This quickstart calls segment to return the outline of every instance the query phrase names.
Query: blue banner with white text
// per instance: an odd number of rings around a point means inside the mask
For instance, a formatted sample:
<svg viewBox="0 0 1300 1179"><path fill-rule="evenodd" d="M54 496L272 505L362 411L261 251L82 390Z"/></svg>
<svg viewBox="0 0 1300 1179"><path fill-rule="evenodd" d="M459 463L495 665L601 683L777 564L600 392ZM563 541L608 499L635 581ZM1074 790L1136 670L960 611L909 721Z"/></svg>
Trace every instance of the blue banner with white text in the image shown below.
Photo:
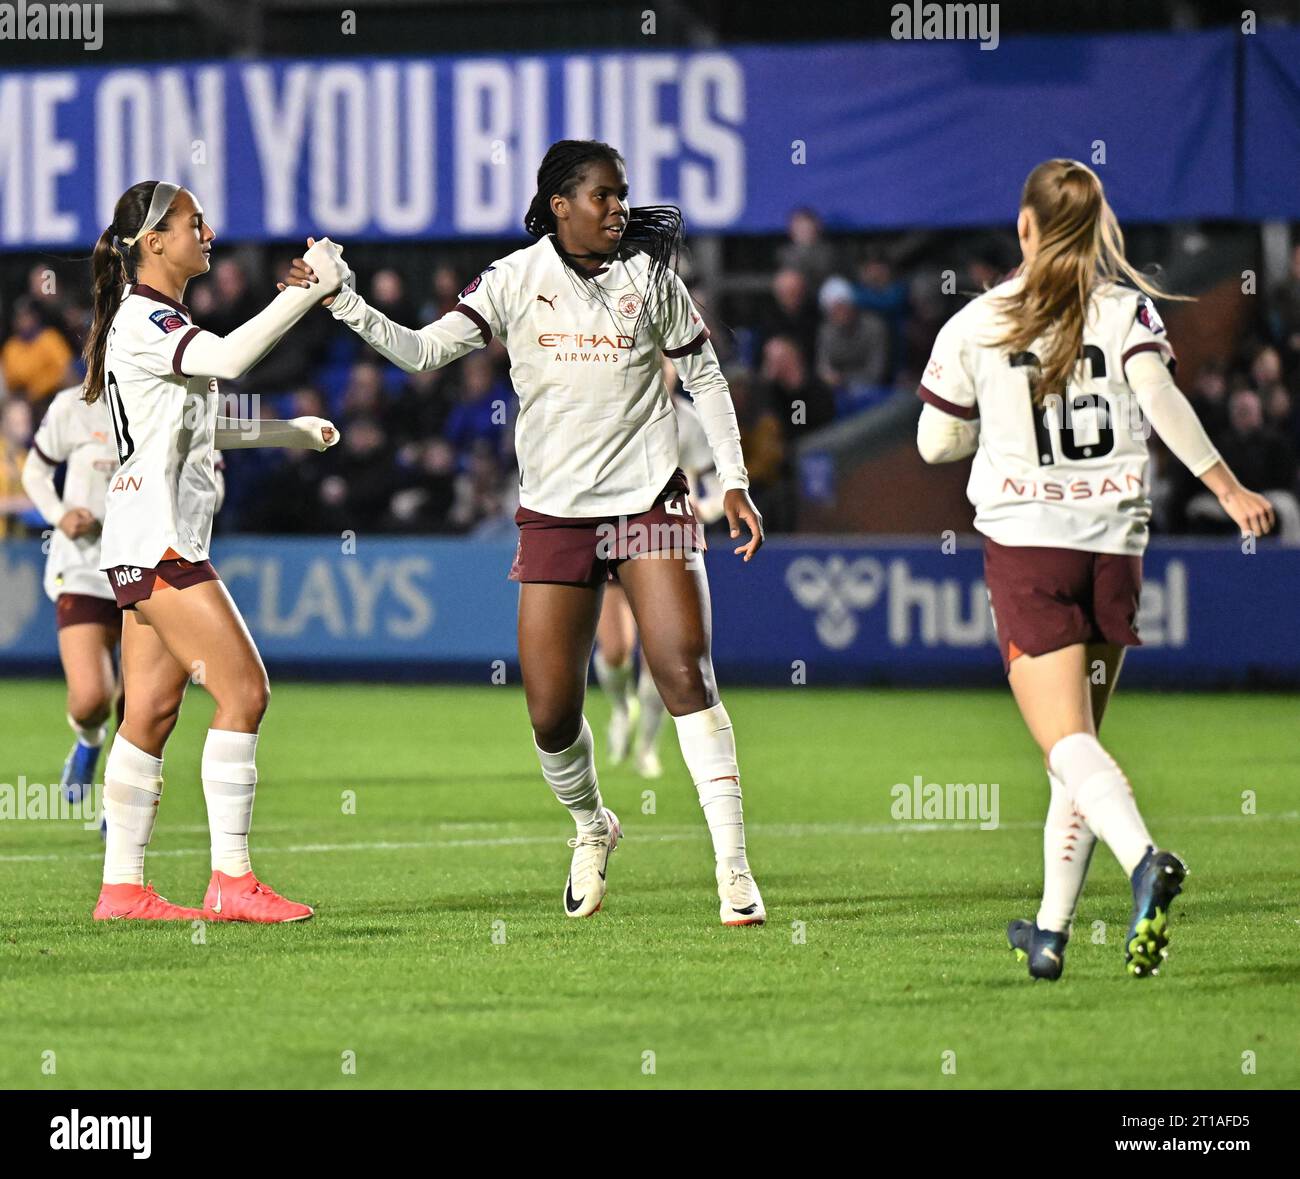
<svg viewBox="0 0 1300 1179"><path fill-rule="evenodd" d="M945 552L939 544L856 537L772 540L748 566L717 544L706 558L714 610L714 661L724 682L773 684L999 684L1003 675L982 578L982 556L976 543ZM515 625L519 586L507 580L514 544L443 539L338 540L270 537L222 537L214 545L213 560L238 603L270 668L340 678L482 678L517 667ZM1139 630L1145 644L1126 661L1125 683L1168 686L1300 686L1300 550L1267 546L1250 555L1229 544L1157 544L1147 553ZM58 670L53 608L41 590L42 557L40 541L0 542L0 670Z"/></svg>
<svg viewBox="0 0 1300 1179"><path fill-rule="evenodd" d="M1122 220L1300 216L1294 30L1260 29L1241 53L1233 30L1128 35L933 39L920 24L901 39L788 47L595 53L205 62L161 66L10 70L0 77L0 250L88 246L108 223L118 194L140 179L166 177L193 188L217 234L234 241L293 239L328 233L340 241L518 236L545 147L560 137L597 137L618 145L626 157L633 204L679 204L693 233L778 231L795 205L817 208L833 229L989 225L1012 221L1023 177L1043 158L1066 155L1095 164Z"/></svg>

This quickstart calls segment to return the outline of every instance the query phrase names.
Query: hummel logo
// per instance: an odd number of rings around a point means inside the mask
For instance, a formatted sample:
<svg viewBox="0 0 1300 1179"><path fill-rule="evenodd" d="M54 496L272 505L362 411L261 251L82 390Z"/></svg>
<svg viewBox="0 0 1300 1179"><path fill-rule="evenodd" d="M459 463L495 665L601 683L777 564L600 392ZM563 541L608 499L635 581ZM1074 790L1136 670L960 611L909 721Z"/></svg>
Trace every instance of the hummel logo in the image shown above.
<svg viewBox="0 0 1300 1179"><path fill-rule="evenodd" d="M555 308L555 301L558 297L558 294L549 298L547 298L538 294L536 297L536 301L540 301L546 303L554 312Z"/></svg>

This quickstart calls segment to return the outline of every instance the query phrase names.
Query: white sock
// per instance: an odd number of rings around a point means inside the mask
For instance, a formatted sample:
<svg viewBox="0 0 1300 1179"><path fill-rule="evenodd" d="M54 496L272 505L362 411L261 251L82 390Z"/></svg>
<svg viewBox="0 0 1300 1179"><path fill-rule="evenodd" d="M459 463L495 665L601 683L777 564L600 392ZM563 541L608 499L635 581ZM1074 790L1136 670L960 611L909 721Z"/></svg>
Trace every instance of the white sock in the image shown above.
<svg viewBox="0 0 1300 1179"><path fill-rule="evenodd" d="M637 692L641 708L638 729L638 745L643 748L651 749L655 747L666 711L657 687L647 665L643 661L639 674Z"/></svg>
<svg viewBox="0 0 1300 1179"><path fill-rule="evenodd" d="M609 664L597 650L593 661L598 682L608 697L614 711L627 712L629 705L629 689L632 673L632 664L630 659L624 664L617 666Z"/></svg>
<svg viewBox="0 0 1300 1179"><path fill-rule="evenodd" d="M1069 934L1096 840L1092 832L1071 805L1064 783L1054 774L1049 772L1051 795L1044 831L1044 881L1042 899L1036 919L1039 928Z"/></svg>
<svg viewBox="0 0 1300 1179"><path fill-rule="evenodd" d="M696 787L711 834L718 867L747 870L740 784L733 729L725 707L720 702L711 708L674 718L683 757Z"/></svg>
<svg viewBox="0 0 1300 1179"><path fill-rule="evenodd" d="M151 837L163 786L162 759L154 757L132 745L119 732L115 737L105 767L104 812L107 823L103 883L144 885L144 854Z"/></svg>
<svg viewBox="0 0 1300 1179"><path fill-rule="evenodd" d="M231 876L242 876L251 871L248 842L257 778L255 759L257 734L210 729L205 740L201 766L202 785L208 816L211 844L211 867Z"/></svg>
<svg viewBox="0 0 1300 1179"><path fill-rule="evenodd" d="M570 811L579 829L586 831L601 831L607 827L596 774L592 731L584 715L579 736L572 745L561 751L553 753L545 751L535 744L544 777L557 799Z"/></svg>
<svg viewBox="0 0 1300 1179"><path fill-rule="evenodd" d="M1080 732L1061 738L1049 753L1049 767L1065 784L1068 797L1095 836L1112 850L1127 875L1131 874L1153 843L1137 807L1130 784L1117 764L1093 735Z"/></svg>
<svg viewBox="0 0 1300 1179"><path fill-rule="evenodd" d="M71 715L67 713L67 722L76 735L79 742L88 747L99 748L104 744L107 732L107 724L102 724L95 726L82 726Z"/></svg>

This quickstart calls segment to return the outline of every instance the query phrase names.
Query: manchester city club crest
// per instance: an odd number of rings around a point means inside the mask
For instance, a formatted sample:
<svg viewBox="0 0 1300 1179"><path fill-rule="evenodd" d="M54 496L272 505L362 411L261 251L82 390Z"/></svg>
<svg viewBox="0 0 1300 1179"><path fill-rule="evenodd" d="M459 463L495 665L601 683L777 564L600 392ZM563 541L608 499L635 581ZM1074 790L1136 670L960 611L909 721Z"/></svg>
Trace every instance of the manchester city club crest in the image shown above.
<svg viewBox="0 0 1300 1179"><path fill-rule="evenodd" d="M618 306L620 312L624 317L635 318L639 313L643 302L638 294L626 294L619 299Z"/></svg>

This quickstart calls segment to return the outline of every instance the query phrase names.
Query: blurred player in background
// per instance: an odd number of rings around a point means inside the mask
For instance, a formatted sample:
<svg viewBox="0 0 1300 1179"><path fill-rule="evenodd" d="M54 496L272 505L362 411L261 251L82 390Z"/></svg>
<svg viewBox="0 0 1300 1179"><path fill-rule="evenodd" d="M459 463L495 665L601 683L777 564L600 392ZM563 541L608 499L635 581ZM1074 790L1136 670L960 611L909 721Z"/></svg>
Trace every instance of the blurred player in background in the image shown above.
<svg viewBox="0 0 1300 1179"><path fill-rule="evenodd" d="M67 687L67 719L77 738L63 766L61 786L68 802L77 802L92 785L115 699L120 726L122 701L116 662L121 636L121 615L113 591L99 566L100 538L109 483L119 463L107 401L85 402L80 384L57 393L44 417L22 472L26 494L51 527L44 578L45 593L55 603L60 656ZM217 490L216 512L225 493L220 454L214 455ZM67 463L61 497L54 481L57 467Z"/></svg>
<svg viewBox="0 0 1300 1179"><path fill-rule="evenodd" d="M1135 626L1150 513L1146 419L1172 453L1203 481L1244 534L1266 534L1274 522L1269 501L1243 487L1224 464L1171 375L1174 355L1151 297L1169 297L1126 262L1122 234L1095 172L1079 162L1055 158L1034 168L1024 186L1017 226L1024 262L1015 275L968 304L941 329L918 392L923 401L917 443L926 462L945 462L975 454L967 490L985 541L985 576L999 642L1016 703L1049 768L1051 799L1044 834L1044 891L1036 921L1012 921L1008 940L1034 978L1057 979L1095 841L1106 842L1131 880L1134 910L1125 944L1127 970L1138 978L1156 973L1166 953L1169 905L1179 892L1187 869L1177 856L1154 845L1128 780L1096 737L1127 646L1139 644Z"/></svg>
<svg viewBox="0 0 1300 1179"><path fill-rule="evenodd" d="M655 780L663 774L656 744L666 711L647 662L642 658L633 691L633 660L636 644L636 622L620 583L612 577L606 587L596 634L596 646L593 662L598 682L610 702L611 714L607 737L609 762L616 765L627 759L630 747L634 769L642 777ZM713 455L694 403L677 388L677 372L666 359L663 364L664 380L671 393L679 434L679 462L693 491L690 501L697 518L706 528L723 517L723 490L716 480Z"/></svg>
<svg viewBox="0 0 1300 1179"><path fill-rule="evenodd" d="M521 582L518 631L520 660L532 728L544 778L578 825L562 903L567 916L586 917L599 910L606 892L606 865L622 833L617 817L602 803L583 703L600 605L611 572L622 584L639 629L643 652L669 712L713 837L721 921L729 925L761 924L766 913L745 852L739 773L732 725L717 693L711 659L710 605L697 525L679 464L676 419L660 373L661 355L673 360L700 413L720 478L732 539L745 523L751 538L734 551L749 561L763 541L761 519L750 498L735 414L709 335L673 266L681 237L680 211L665 207L629 208L623 158L605 143L567 140L550 145L524 225L536 243L496 261L466 287L455 310L419 330L402 327L367 305L349 286L329 304L334 315L408 373L438 368L499 337L506 343L520 408L515 433L520 478L519 547L510 577ZM310 268L296 260L287 283L311 283Z"/></svg>
<svg viewBox="0 0 1300 1179"><path fill-rule="evenodd" d="M94 913L95 919L206 919L278 922L308 919L313 909L282 897L257 879L250 866L248 841L256 782L255 749L269 693L265 669L242 618L207 557L218 491L213 449L272 445L324 449L339 437L330 423L314 418L240 423L217 417L217 379L240 379L315 303L311 292L282 292L262 311L223 338L195 327L182 300L190 278L207 272L213 235L193 194L175 184L147 180L128 189L116 203L113 223L100 235L92 259L94 317L85 348L87 404L106 399L120 463L107 492L100 561L123 612L122 663L126 709L105 765L106 850L102 891ZM143 864L163 786L162 756L191 677L205 686L217 705L204 747L201 773L211 839L212 874L202 910L172 905L144 883ZM342 275L327 241L310 255L321 271L324 290L338 289Z"/></svg>

